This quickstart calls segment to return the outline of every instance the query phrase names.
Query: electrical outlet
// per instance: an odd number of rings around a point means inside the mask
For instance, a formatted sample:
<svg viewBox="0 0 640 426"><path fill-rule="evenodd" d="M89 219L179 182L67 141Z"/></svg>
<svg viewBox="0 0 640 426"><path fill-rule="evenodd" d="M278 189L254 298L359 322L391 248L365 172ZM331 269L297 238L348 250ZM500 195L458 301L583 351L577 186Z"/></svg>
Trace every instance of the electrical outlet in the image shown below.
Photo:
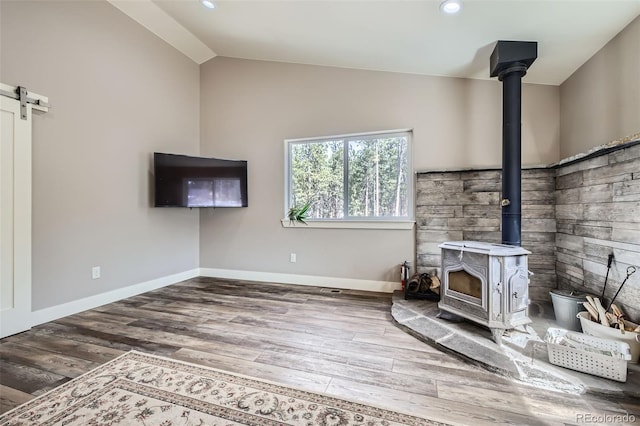
<svg viewBox="0 0 640 426"><path fill-rule="evenodd" d="M290 262L292 263L296 263L297 259L297 257L296 253L290 253Z"/></svg>
<svg viewBox="0 0 640 426"><path fill-rule="evenodd" d="M98 266L92 268L92 279L99 279L101 276L101 268Z"/></svg>

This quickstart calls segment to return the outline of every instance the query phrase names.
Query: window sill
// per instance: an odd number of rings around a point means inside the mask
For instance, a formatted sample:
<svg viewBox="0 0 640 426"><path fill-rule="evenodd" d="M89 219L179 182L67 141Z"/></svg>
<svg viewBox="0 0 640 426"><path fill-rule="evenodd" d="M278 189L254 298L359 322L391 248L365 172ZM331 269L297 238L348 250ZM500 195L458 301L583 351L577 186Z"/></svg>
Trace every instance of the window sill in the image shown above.
<svg viewBox="0 0 640 426"><path fill-rule="evenodd" d="M338 229L380 229L403 230L412 230L416 221L410 220L388 221L360 221L350 220L346 221L332 220L325 220L307 221L306 225L299 223L293 224L287 219L281 219L281 223L284 228L315 228Z"/></svg>

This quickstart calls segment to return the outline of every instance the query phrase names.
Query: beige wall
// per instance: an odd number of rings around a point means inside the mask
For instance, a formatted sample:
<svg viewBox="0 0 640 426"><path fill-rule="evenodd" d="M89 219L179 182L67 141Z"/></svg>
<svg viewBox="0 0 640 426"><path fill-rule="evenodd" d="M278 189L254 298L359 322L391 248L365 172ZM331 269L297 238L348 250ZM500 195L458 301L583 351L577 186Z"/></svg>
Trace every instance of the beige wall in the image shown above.
<svg viewBox="0 0 640 426"><path fill-rule="evenodd" d="M34 117L33 309L41 309L194 268L204 267L394 281L398 280L397 263L414 257L414 231L369 230L283 229L278 221L283 215L283 139L402 128L414 128L414 170L499 166L501 155L501 85L496 81L478 81L265 62L217 58L199 67L106 2L0 2L0 79L7 84L21 85L51 98L51 112ZM155 151L208 155L249 160L249 209L203 210L150 208L150 154ZM523 85L523 162L528 166L558 161L559 113L558 87ZM90 279L91 266L102 266L102 279ZM289 264L289 252L298 253L298 263ZM24 31L24 22L36 30Z"/></svg>
<svg viewBox="0 0 640 426"><path fill-rule="evenodd" d="M501 84L496 81L479 81L234 59L217 57L201 66L201 154L249 161L249 208L203 211L201 217L200 242L200 267L394 281L398 279L397 263L414 258L414 231L281 228L280 220L284 214L284 139L406 128L414 129L414 168L418 170L498 166L501 162ZM547 164L558 161L559 113L559 92L556 86L523 85L523 162L528 165ZM289 263L290 252L298 253L297 264Z"/></svg>
<svg viewBox="0 0 640 426"><path fill-rule="evenodd" d="M560 86L561 104L561 123L560 156L563 158L587 151L592 148L640 132L640 31L640 16L630 24Z"/></svg>
<svg viewBox="0 0 640 426"><path fill-rule="evenodd" d="M3 83L26 86L30 90L49 97L52 107L46 115L33 115L33 309L36 310L195 268L198 264L198 212L185 209L155 209L150 207L150 161L152 151L199 153L199 67L187 58L106 2L13 2L1 1L0 6L1 19L0 78ZM102 266L102 279L91 280L91 266Z"/></svg>

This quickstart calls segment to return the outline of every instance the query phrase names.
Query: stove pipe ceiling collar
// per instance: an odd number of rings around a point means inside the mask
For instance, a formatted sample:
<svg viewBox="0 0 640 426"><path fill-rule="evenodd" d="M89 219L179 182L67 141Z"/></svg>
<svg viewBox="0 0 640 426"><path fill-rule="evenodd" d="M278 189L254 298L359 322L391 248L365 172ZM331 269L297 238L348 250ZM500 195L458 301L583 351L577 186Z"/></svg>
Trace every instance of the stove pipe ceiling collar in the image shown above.
<svg viewBox="0 0 640 426"><path fill-rule="evenodd" d="M502 163L502 244L521 246L521 79L525 76L528 69L537 57L537 42L525 41L498 41L490 57L490 77L496 77L503 82L503 132Z"/></svg>

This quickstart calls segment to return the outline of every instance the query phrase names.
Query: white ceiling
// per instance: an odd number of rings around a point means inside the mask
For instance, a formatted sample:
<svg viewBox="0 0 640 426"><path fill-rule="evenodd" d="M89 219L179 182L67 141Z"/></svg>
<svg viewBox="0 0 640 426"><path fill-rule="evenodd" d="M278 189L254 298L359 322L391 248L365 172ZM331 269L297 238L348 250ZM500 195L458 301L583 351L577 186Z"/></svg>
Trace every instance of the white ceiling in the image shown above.
<svg viewBox="0 0 640 426"><path fill-rule="evenodd" d="M488 79L489 57L496 40L538 41L538 58L525 78L526 82L559 85L636 17L640 15L640 0L464 0L462 12L454 16L444 16L439 9L440 0L217 0L215 10L206 9L196 0L141 0L133 1L109 0L116 6L200 63L217 55L231 57L432 75ZM176 24L195 36L189 48L183 31L176 30Z"/></svg>

